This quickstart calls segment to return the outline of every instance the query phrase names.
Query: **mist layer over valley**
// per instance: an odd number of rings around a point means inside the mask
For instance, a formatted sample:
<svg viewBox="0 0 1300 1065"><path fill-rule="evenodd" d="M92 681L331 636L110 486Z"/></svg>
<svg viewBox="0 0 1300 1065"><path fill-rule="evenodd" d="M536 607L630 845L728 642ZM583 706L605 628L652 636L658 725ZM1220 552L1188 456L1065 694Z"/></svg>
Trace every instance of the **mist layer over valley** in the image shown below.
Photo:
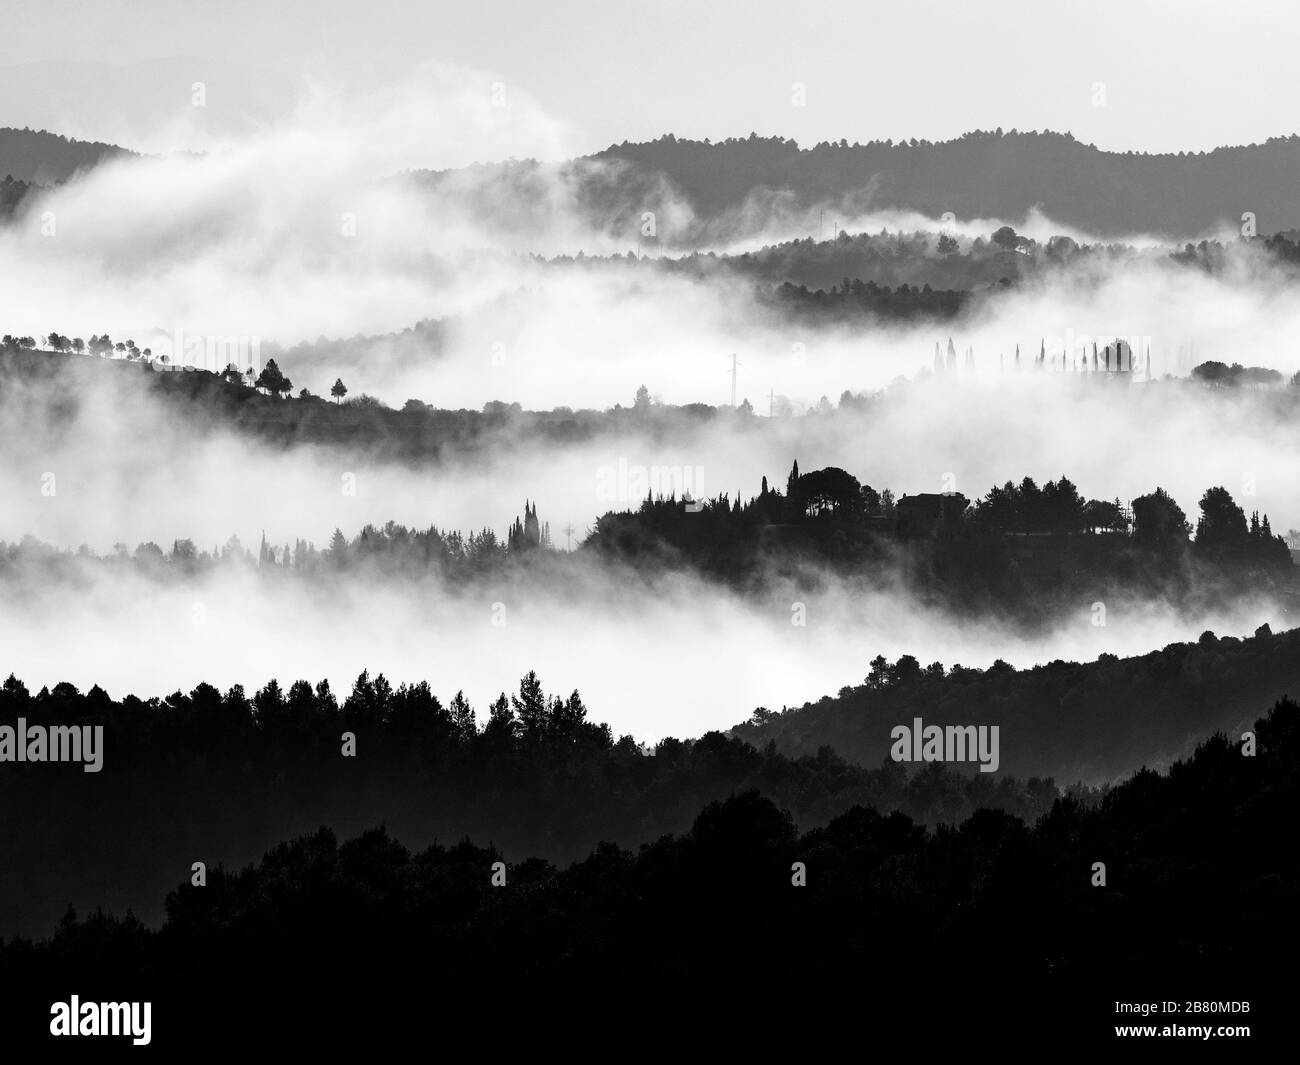
<svg viewBox="0 0 1300 1065"><path fill-rule="evenodd" d="M220 686L325 677L342 692L363 672L382 673L394 684L427 679L447 699L460 689L480 711L518 676L536 667L556 690L577 689L614 729L652 743L666 735L688 736L733 725L757 707L795 705L862 680L877 654L984 667L999 659L1023 667L1056 659L1091 660L1101 653L1137 654L1210 631L1248 635L1262 622L1285 628L1292 616L1266 596L1246 596L1212 609L1185 613L1155 602L1112 600L1104 629L1094 625L1090 603L1034 635L1021 632L1012 619L951 617L904 594L832 586L755 600L682 573L646 582L639 574L571 563L553 581L493 583L450 589L436 580L391 582L345 578L316 589L268 579L232 563L226 571L173 585L79 566L60 583L41 582L40 599L6 567L0 628L6 667L37 688L68 680L83 691L97 684L116 696L188 690L201 680ZM791 625L795 604L807 624Z"/></svg>
<svg viewBox="0 0 1300 1065"><path fill-rule="evenodd" d="M0 46L0 1058L44 1061L52 1044L266 1047L302 1058L309 1043L407 1046L432 1030L578 1037L620 1046L643 1014L736 1044L789 1034L808 1047L808 1018L863 1017L865 1027L951 1037L959 1054L1151 1037L1285 1042L1293 1009L1279 973L1300 953L1300 880L1292 831L1300 744L1300 137L1289 124L1298 10L1256 2L1178 19L1161 4L881 3L458 3L447 0L179 5L158 0L13 0ZM755 986L778 989L785 1016L750 1025Z"/></svg>
<svg viewBox="0 0 1300 1065"><path fill-rule="evenodd" d="M5 327L43 339L8 352L0 384L0 539L14 546L28 536L71 558L10 546L0 616L7 665L38 686L64 680L137 693L323 676L342 689L364 669L399 681L427 678L484 705L514 677L545 662L549 684L582 690L616 728L647 740L734 725L758 706L794 704L860 681L876 655L979 666L1139 653L1176 641L1294 624L1288 578L1198 594L1086 577L1037 600L953 603L910 573L914 558L885 554L850 573L821 559L761 566L731 581L697 558L631 559L586 548L603 514L635 511L645 497L749 501L791 469L841 469L889 498L959 492L973 502L1003 483L1069 477L1084 497L1126 504L1161 487L1191 516L1206 489L1218 485L1280 532L1300 526L1293 471L1300 456L1293 336L1300 321L1290 246L1240 240L1218 207L1196 229L1170 224L1155 236L1098 215L1061 225L1028 199L1012 218L992 218L972 199L967 218L896 198L870 171L818 194L705 190L689 170L646 166L632 149L564 164L464 166L522 144L553 161L569 151L566 131L526 97L505 124L468 93L464 72L436 70L442 109L410 85L348 104L319 92L274 130L242 136L205 155L107 155L63 184L29 190L0 232L0 267L13 285ZM395 522L410 529L503 530L528 502L547 524L554 558L488 574L349 572L302 578L278 574L303 552ZM60 334L130 336L139 345L98 359L29 350ZM1278 386L1224 390L1186 374L1212 360L1273 370ZM301 398L282 400L213 376L227 368L260 370L272 355ZM175 566L177 541L224 564ZM1021 140L993 138L959 150L1020 152ZM1109 373L1113 338L1129 339L1128 364ZM1172 236L1215 236L1183 253ZM832 241L811 241L830 209ZM443 155L429 161L421 130ZM933 295L929 280L962 288Z"/></svg>
<svg viewBox="0 0 1300 1065"><path fill-rule="evenodd" d="M964 491L974 500L1003 481L1071 475L1086 496L1134 498L1161 485L1192 515L1203 490L1220 483L1283 530L1300 520L1285 491L1300 450L1290 394L1226 391L1179 380L1126 385L1080 375L1038 373L929 377L819 413L767 419L720 409L706 417L653 405L592 417L570 439L549 437L523 414L487 422L478 433L423 460L374 426L349 441L276 440L276 418L226 420L209 400L156 387L190 376L37 352L9 362L0 390L5 431L0 539L12 545L0 573L5 664L33 685L100 685L116 695L186 690L202 680L225 687L275 676L286 687L299 677L327 678L342 691L365 669L399 682L426 679L483 707L515 677L545 662L544 679L559 690L578 688L615 728L647 741L727 727L761 706L793 705L861 681L876 654L985 667L998 658L1015 665L1141 653L1212 630L1226 635L1295 624L1285 585L1253 586L1188 599L1095 583L1063 597L957 607L912 582L901 558L888 557L850 575L816 559L730 583L680 557L641 563L582 548L602 513L636 510L646 493L751 499L763 478L780 485L790 464L848 467L879 493ZM386 572L383 567L299 576L288 566L308 543L327 549L336 528L352 541L365 525L503 531L531 499L557 550L516 566L454 578L441 571ZM253 407L279 413L313 401L268 399L245 390ZM188 567L174 542L226 561ZM437 412L388 412L400 424L438 418ZM1106 603L1105 624L1097 625L1094 603ZM19 548L27 535L50 546ZM347 414L327 403L323 418Z"/></svg>
<svg viewBox="0 0 1300 1065"><path fill-rule="evenodd" d="M1236 204L1219 194L1148 229L1121 215L1062 217L1039 183L1040 154L1066 150L1061 164L1084 180L1094 151L1051 137L978 135L945 145L799 150L781 143L624 145L578 159L573 132L523 93L511 94L509 108L493 106L482 73L434 65L413 78L355 100L313 85L290 116L196 154L133 155L82 144L80 167L60 166L61 182L29 187L0 227L0 275L6 278L5 328L15 334L131 337L158 356L192 338L232 338L269 356L294 348L297 382L323 395L336 377L395 406L412 397L452 410L502 399L534 409L613 405L644 384L671 403L722 402L731 352L740 355L740 390L761 412L773 392L801 409L844 390L875 390L926 365L933 340L955 333L961 351L973 345L982 372L1053 337L1075 357L1074 339L1137 336L1150 346L1158 374L1189 371L1188 357L1262 363L1292 374L1300 365L1289 337L1300 323L1291 270L1241 236L1243 211L1267 233L1290 224L1276 201L1277 175L1293 165L1294 139L1213 156L1205 166L1171 156L1106 164L1143 171L1133 183L1167 195L1170 172L1188 187L1233 158L1249 174ZM972 290L960 322L930 328L845 329L783 313L769 291L784 282L826 289L844 280ZM1007 196L947 195L956 159L973 153L997 171L1018 173L1028 183ZM1171 263L1169 253L1206 236L1225 243L1212 271ZM933 196L908 198L918 179L891 172L900 160L937 176ZM31 154L51 150L12 130L11 166L27 174ZM890 234L864 259L859 240L883 229ZM1002 246L988 239L1004 225L1017 230ZM543 163L492 162L527 153ZM707 160L729 160L723 178Z"/></svg>

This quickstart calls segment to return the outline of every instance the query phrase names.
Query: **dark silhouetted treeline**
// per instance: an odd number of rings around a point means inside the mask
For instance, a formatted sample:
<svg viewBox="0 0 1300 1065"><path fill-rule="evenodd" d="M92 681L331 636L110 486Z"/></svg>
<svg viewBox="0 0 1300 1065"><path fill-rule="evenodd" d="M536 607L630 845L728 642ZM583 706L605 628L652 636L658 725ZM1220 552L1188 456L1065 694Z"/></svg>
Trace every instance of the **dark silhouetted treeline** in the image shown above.
<svg viewBox="0 0 1300 1065"><path fill-rule="evenodd" d="M95 399L95 387L139 388L141 395L160 401L194 432L237 431L272 446L326 445L357 459L369 457L424 465L490 453L521 444L546 447L585 443L635 433L652 443L674 442L709 425L747 432L763 433L792 414L810 418L863 416L890 399L889 390L857 396L846 389L836 406L827 398L799 413L785 397L777 397L782 413L775 419L758 417L748 400L736 408L698 403L675 405L636 402L601 410L559 407L549 411L523 410L519 404L490 400L479 410L439 408L413 397L397 410L356 389L357 381L311 381L319 394L304 388L284 399L257 384L288 385L287 373L302 385L301 375L278 349L277 368L270 381L265 367L255 375L231 366L220 373L151 360L132 338L115 340L106 334L85 339L54 334L44 337L6 335L0 343L0 395L9 387L30 386L27 402L43 402L50 424L62 424ZM1300 416L1300 377L1288 387L1252 391L1249 401L1259 404L1259 418ZM1145 388L1205 390L1205 381L1168 378L1146 384ZM419 346L421 336L438 334L434 326L424 323L406 343ZM341 403L326 395L336 383L352 394ZM314 348L295 348L309 364ZM322 350L333 351L340 342L321 341ZM944 384L961 389L961 380L944 378ZM1084 380L1084 375L1061 375L1061 379ZM50 338L65 347L53 349Z"/></svg>
<svg viewBox="0 0 1300 1065"><path fill-rule="evenodd" d="M52 425L68 419L87 401L84 391L98 385L140 387L143 395L161 401L195 432L233 430L278 447L304 443L332 446L358 458L365 456L424 464L454 459L461 453L480 454L523 441L540 446L580 443L624 431L641 431L652 440L669 440L698 426L716 422L753 426L758 420L725 407L693 404L641 411L619 405L606 411L560 408L550 411L525 411L516 403L490 401L480 410L445 410L411 399L398 411L363 393L338 404L318 394L281 399L258 390L236 371L233 380L208 370L161 366L126 358L91 358L42 350L38 338L27 346L0 347L0 393L11 383L43 386L58 395L48 411ZM330 382L318 382L321 391L329 389Z"/></svg>
<svg viewBox="0 0 1300 1065"><path fill-rule="evenodd" d="M282 544L262 542L255 553L234 537L210 549L189 539L174 541L168 550L153 542L116 545L111 555L56 549L29 536L16 543L0 542L0 582L29 591L50 580L75 583L123 570L161 581L186 579L222 566L256 567L265 579L329 582L348 574L466 583L484 576L561 583L591 561L631 565L648 579L684 568L758 594L789 576L815 587L831 574L886 586L902 578L906 588L926 601L968 613L1013 613L1020 624L1035 625L1087 604L1142 596L1196 609L1225 604L1247 592L1268 593L1287 604L1297 601L1296 572L1286 540L1272 531L1267 515L1246 515L1222 486L1204 492L1195 531L1178 503L1160 488L1130 502L1085 499L1065 476L1040 486L1030 478L995 488L971 505L957 493L894 497L890 489L877 490L836 466L801 474L795 463L783 493L762 479L760 494L744 502L722 495L687 506L672 494L645 498L637 509L605 513L574 553L556 551L550 527L531 502L502 537L490 529L473 532L368 525L350 539L337 529L324 548L304 539Z"/></svg>
<svg viewBox="0 0 1300 1065"><path fill-rule="evenodd" d="M981 809L959 824L927 830L904 815L855 806L813 830L757 791L744 790L693 812L679 830L631 850L606 842L566 868L479 842L448 840L413 851L390 829L374 828L344 842L328 827L299 834L244 869L209 867L205 886L194 886L188 869L174 872L164 927L152 931L130 916L69 912L44 941L9 940L0 947L0 974L16 988L6 1003L12 1037L36 1037L48 1022L49 996L153 1000L159 1046L203 1030L246 1039L251 1023L269 1023L271 1040L400 1039L419 1016L510 1025L550 1016L592 1035L606 1009L617 1006L619 1027L667 1024L705 996L712 1025L736 1037L829 1023L851 1004L864 1036L878 1028L927 1044L939 1037L1016 1049L1050 1033L1076 1047L1111 1040L1116 1023L1143 1023L1115 1015L1114 1001L1248 1001L1245 1016L1182 1016L1177 1023L1249 1024L1254 1047L1284 1034L1290 1014L1277 1012L1296 945L1300 852L1291 845L1300 772L1299 708L1285 700L1254 725L1257 750L1248 758L1235 737L1212 736L1164 776L1143 770L1090 806L1061 797L1037 820Z"/></svg>
<svg viewBox="0 0 1300 1065"><path fill-rule="evenodd" d="M1267 515L1246 514L1222 486L1204 492L1195 529L1177 502L1160 488L1130 502L1085 499L1065 476L1040 486L1030 478L996 487L972 504L958 493L895 496L889 488L878 491L837 466L801 473L795 462L783 493L762 479L759 494L744 502L725 494L687 506L675 494L647 496L636 510L608 511L573 552L556 550L550 527L530 501L503 537L489 528L475 532L366 525L350 539L337 529L324 548L304 539L282 544L262 542L255 553L234 537L208 548L185 538L165 548L153 542L117 545L109 555L59 549L31 538L0 544L0 581L14 594L31 594L46 581L90 584L96 577L127 572L161 582L183 580L226 566L254 567L265 580L327 584L345 575L468 583L486 576L558 590L592 563L632 567L648 580L684 570L760 596L790 580L814 590L833 579L857 581L864 589L902 586L921 602L972 616L995 615L1023 629L1055 623L1100 601L1122 610L1141 597L1186 610L1228 606L1250 592L1268 596L1285 611L1300 609L1300 589L1287 540L1272 531Z"/></svg>
<svg viewBox="0 0 1300 1065"><path fill-rule="evenodd" d="M426 683L394 686L384 677L363 674L341 701L326 683L269 684L252 694L237 686L224 693L207 684L162 698L113 700L98 686L85 693L66 683L32 694L13 676L0 687L0 724L103 725L103 768L87 774L80 765L0 764L0 855L12 856L0 877L0 934L43 927L67 901L110 902L120 911L131 905L146 918L176 866L197 860L242 862L279 839L323 822L349 832L383 821L408 839L457 838L467 833L511 850L568 861L606 838L633 845L686 827L701 805L738 789L757 788L792 810L804 825L822 824L854 804L900 810L921 822L956 819L985 805L1033 818L1058 795L1053 781L933 767L913 780L906 767L892 762L871 768L848 763L828 749L794 760L712 732L693 740L663 739L653 751L590 720L580 695L549 696L530 672L515 694L472 709L462 694L440 700ZM345 756L346 732L355 738L354 754Z"/></svg>
<svg viewBox="0 0 1300 1065"><path fill-rule="evenodd" d="M689 512L677 498L646 498L638 509L601 516L583 547L627 562L648 561L661 566L688 564L711 576L747 586L806 561L829 567L839 575L902 576L908 588L942 606L963 610L1013 612L1018 621L1035 624L1081 604L1141 595L1187 606L1221 605L1248 589L1295 598L1295 569L1285 540L1272 532L1267 516L1247 515L1221 486L1203 494L1196 539L1182 509L1160 488L1130 503L1084 499L1067 477L1040 486L1030 478L995 488L972 504L956 493L894 497L889 489L876 489L836 466L801 474L795 462L783 493L763 479L760 494L745 502L722 495Z"/></svg>
<svg viewBox="0 0 1300 1065"><path fill-rule="evenodd" d="M1002 769L1023 774L1027 767L1061 781L1116 779L1139 764L1162 766L1185 754L1199 739L1213 730L1243 727L1258 704L1300 690L1300 628L1273 635L1264 625L1255 636L1244 639L1205 632L1197 643L1180 643L1127 659L1104 653L1094 662L1058 661L1020 671L1001 661L983 670L934 663L926 667L909 654L890 664L882 655L873 660L862 685L844 688L836 695L778 712L760 708L750 721L731 730L733 736L795 756L811 754L826 745L853 761L871 765L888 756L891 727L921 718L927 723L1000 725Z"/></svg>

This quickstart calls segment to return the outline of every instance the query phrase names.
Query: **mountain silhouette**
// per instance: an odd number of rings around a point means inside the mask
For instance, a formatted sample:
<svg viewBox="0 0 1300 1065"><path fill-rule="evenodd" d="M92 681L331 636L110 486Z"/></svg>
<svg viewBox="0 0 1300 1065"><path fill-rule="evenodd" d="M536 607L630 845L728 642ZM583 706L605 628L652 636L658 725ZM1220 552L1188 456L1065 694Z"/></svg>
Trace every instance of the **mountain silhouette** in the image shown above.
<svg viewBox="0 0 1300 1065"><path fill-rule="evenodd" d="M780 137L729 139L715 143L665 136L649 143L622 143L551 169L531 160L472 167L467 171L423 172L424 180L462 189L471 176L476 200L508 199L520 215L549 209L547 176L570 182L588 221L613 231L636 232L646 210L676 220L655 235L668 247L760 233L763 220L779 212L787 219L807 213L810 236L818 233L820 206L847 218L871 211L916 211L936 220L951 211L957 221L998 219L1015 223L1036 209L1058 224L1106 239L1145 233L1171 240L1192 239L1229 226L1237 230L1244 212L1253 212L1260 232L1282 231L1300 223L1300 210L1293 196L1293 176L1300 167L1300 139L1295 135L1197 153L1158 154L1107 152L1064 132L972 132L947 142L820 143L808 149Z"/></svg>

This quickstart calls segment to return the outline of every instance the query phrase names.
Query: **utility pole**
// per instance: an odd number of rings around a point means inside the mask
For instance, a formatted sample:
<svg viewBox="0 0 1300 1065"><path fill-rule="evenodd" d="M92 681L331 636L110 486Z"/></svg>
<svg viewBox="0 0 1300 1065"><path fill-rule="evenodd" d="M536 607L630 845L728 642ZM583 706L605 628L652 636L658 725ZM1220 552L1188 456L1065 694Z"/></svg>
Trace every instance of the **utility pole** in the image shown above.
<svg viewBox="0 0 1300 1065"><path fill-rule="evenodd" d="M773 417L774 409L774 388L770 389L769 406L769 418Z"/></svg>
<svg viewBox="0 0 1300 1065"><path fill-rule="evenodd" d="M818 240L819 242L824 239L824 208L819 208L819 221Z"/></svg>
<svg viewBox="0 0 1300 1065"><path fill-rule="evenodd" d="M562 530L566 536L566 552L571 550L571 536L575 530L571 523Z"/></svg>
<svg viewBox="0 0 1300 1065"><path fill-rule="evenodd" d="M731 377L731 404L732 408L736 408L737 380L737 368L739 364L737 359L737 355L733 353L731 356L732 362L732 366L730 371Z"/></svg>

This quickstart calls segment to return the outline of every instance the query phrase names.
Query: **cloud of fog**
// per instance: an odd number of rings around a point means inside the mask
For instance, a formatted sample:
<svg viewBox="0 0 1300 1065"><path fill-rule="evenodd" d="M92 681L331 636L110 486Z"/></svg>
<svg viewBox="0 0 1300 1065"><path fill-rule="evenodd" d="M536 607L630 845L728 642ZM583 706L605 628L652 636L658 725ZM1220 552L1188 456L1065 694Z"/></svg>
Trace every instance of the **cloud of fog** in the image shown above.
<svg viewBox="0 0 1300 1065"><path fill-rule="evenodd" d="M870 398L863 408L789 417L719 415L709 422L652 410L646 418L600 419L592 435L543 445L537 436L506 423L466 450L448 451L440 461L400 462L377 445L268 445L219 421L210 425L204 408L156 397L134 367L88 365L83 384L7 386L0 394L0 539L14 541L28 534L58 545L109 550L115 542L192 540L207 549L234 535L254 545L263 533L276 545L304 538L323 546L336 526L352 534L366 523L459 529L504 528L531 498L554 533L571 523L579 541L601 513L636 506L648 487L672 491L690 470L694 495L757 496L762 476L781 488L793 460L805 471L838 465L877 489L901 494L954 488L975 499L1006 480L1072 478L1086 497L1129 500L1161 485L1194 517L1202 492L1221 483L1245 509L1268 513L1277 532L1300 527L1293 475L1300 456L1300 429L1293 401L1283 394L1210 390L1185 381L1122 384L1090 375L981 369L971 376L898 382Z"/></svg>
<svg viewBox="0 0 1300 1065"><path fill-rule="evenodd" d="M482 450L413 468L381 457L320 446L268 447L152 398L125 366L111 381L72 390L7 386L1 398L0 541L29 534L70 548L191 538L204 550L223 544L232 533L253 548L264 530L273 546L304 537L323 547L335 525L352 535L366 522L502 530L530 497L559 545L570 521L580 541L597 514L636 505L640 489L625 475L628 497L610 499L602 469L698 467L704 493L755 494L762 474L779 487L794 457L805 471L832 464L898 493L955 487L974 497L1006 478L1072 476L1086 495L1128 498L1162 483L1193 517L1201 490L1223 482L1245 507L1271 511L1277 529L1300 523L1290 488L1300 444L1294 419L1272 416L1267 396L1209 392L1183 383L1122 386L1043 373L912 383L891 388L860 412L705 424L666 432L632 428L549 449L508 429L484 439ZM1248 633L1264 620L1280 628L1291 623L1276 604L1250 596L1209 611L1175 611L1162 603L1108 601L1108 626L1094 628L1088 604L1032 635L1011 619L952 617L892 585L861 588L826 578L778 586L760 596L743 596L679 573L646 579L590 561L554 579L483 579L465 588L422 582L345 578L316 584L261 579L237 566L177 584L156 583L127 570L89 563L80 581L7 580L0 598L0 639L6 666L32 684L100 684L115 693L159 694L206 680L223 686L326 677L344 692L361 669L384 672L395 682L428 678L442 696L464 687L479 709L531 667L555 690L581 689L596 716L647 740L728 726L757 706L793 705L860 681L876 653L984 667L999 657L1016 664L1143 652L1203 632ZM791 625L792 603L805 603L807 627ZM491 625L496 602L506 605L506 626ZM343 494L342 477L356 475L356 496ZM193 625L195 603L203 603L204 625ZM1248 473L1258 495L1241 492Z"/></svg>
<svg viewBox="0 0 1300 1065"><path fill-rule="evenodd" d="M621 174L594 164L577 173L554 163L460 170L431 187L392 175L407 167L447 168L507 155L562 158L569 132L511 86L499 108L490 76L429 67L424 80L348 102L314 89L291 120L203 155L116 161L44 196L0 236L8 332L131 335L144 347L155 331L259 337L268 345L400 330L424 318L448 316L439 341L412 336L299 353L283 366L296 384L324 394L335 377L397 405L410 396L450 409L501 399L533 408L627 405L641 383L669 403L725 402L731 354L739 356L738 397L750 398L760 418L621 428L549 448L507 429L488 436L480 450L414 468L365 450L313 446L274 449L148 397L129 376L60 398L9 386L0 397L0 540L31 534L65 547L190 538L206 549L236 534L247 544L353 533L366 522L499 530L532 498L558 541L570 521L581 536L600 513L637 503L600 495L601 471L620 464L702 469L704 493L756 494L761 475L780 485L794 458L805 471L833 464L896 494L954 487L974 497L1006 479L1072 477L1087 496L1130 498L1162 484L1192 516L1202 490L1220 482L1247 508L1270 512L1276 530L1300 525L1292 484L1300 442L1291 407L1266 396L1217 394L1167 383L1124 387L1028 369L1042 337L1148 337L1157 373L1180 372L1209 357L1297 370L1295 291L1243 250L1222 278L1140 260L1111 270L1073 270L1001 294L952 326L814 326L779 315L755 299L753 279L720 269L700 279L630 261L547 266L521 252L626 252L637 236L618 215L593 218L576 197L582 182L616 182ZM1159 605L1113 610L1106 630L1064 624L1031 640L996 625L974 626L923 609L901 593L811 592L807 630L789 625L789 602L747 600L676 577L646 589L620 574L593 574L568 596L427 587L341 586L322 598L229 574L199 587L150 589L123 575L3 599L0 620L7 665L36 685L64 679L150 694L207 680L222 684L326 676L342 688L364 667L400 680L429 677L444 696L464 686L478 705L533 667L553 689L581 688L597 716L647 738L732 724L759 706L797 702L860 680L875 653L974 665L1141 651L1212 628L1239 633L1278 616L1268 603L1239 603L1216 617L1175 616ZM798 206L774 194L719 220L712 235L722 249L807 229ZM798 411L847 390L877 394L863 411L766 420L769 396L789 397ZM976 373L926 381L936 340L975 348ZM640 191L669 233L696 221L670 191L652 183ZM852 229L917 228L925 219L872 214L867 201L846 222ZM195 600L209 605L207 629L186 628ZM511 608L505 629L486 628L498 597ZM1042 240L1054 227L1035 215L1022 227ZM991 220L954 224L965 236L997 227Z"/></svg>
<svg viewBox="0 0 1300 1065"><path fill-rule="evenodd" d="M6 328L11 332L132 333L144 344L151 330L253 335L280 341L398 327L456 305L455 290L462 280L450 257L493 245L483 221L449 212L444 202L387 176L407 167L457 168L477 159L523 154L551 157L564 154L571 132L516 88L499 97L493 76L429 63L411 80L347 99L311 84L291 117L205 154L117 159L33 200L25 214L0 232L0 270L10 288Z"/></svg>
<svg viewBox="0 0 1300 1065"><path fill-rule="evenodd" d="M756 192L746 203L715 218L700 218L659 177L631 174L619 163L590 159L564 164L577 139L571 125L546 113L524 90L486 73L429 63L410 78L356 96L307 80L290 116L224 138L209 152L118 159L33 200L25 214L0 231L0 273L7 283L7 332L132 335L144 348L156 332L250 336L286 346L307 339L397 331L425 318L495 307L502 296L549 283L535 264L519 255L568 253L607 254L674 246L675 234L692 233L689 246L726 253L814 233L818 215L781 190ZM875 210L870 178L853 198L825 205L828 225L858 231L947 228L966 239L993 231L1002 219L928 219L916 213ZM605 362L619 347L601 326L636 308L627 295L586 274L587 294L563 283L550 297L556 304L577 298ZM688 354L720 339L710 317L672 315L676 320L665 341L680 341L683 326L697 322L698 342L681 348ZM1035 211L1014 225L1041 240L1064 229ZM648 284L643 299L664 312L684 290ZM401 173L414 168L440 172L436 180L414 181ZM645 212L654 213L658 237L642 239ZM473 161L510 158L530 161L477 167ZM694 299L702 305L716 296L711 287Z"/></svg>
<svg viewBox="0 0 1300 1065"><path fill-rule="evenodd" d="M959 621L895 591L854 588L835 581L780 588L761 598L744 597L672 572L650 580L592 560L570 559L567 565L505 582L486 579L464 587L353 575L310 584L232 564L184 583L159 582L111 565L85 563L79 579L43 583L39 595L15 595L24 585L9 586L0 619L6 666L32 687L68 680L84 690L97 683L113 694L164 695L206 681L222 687L325 678L343 696L363 669L384 674L395 684L426 679L444 700L463 688L483 722L489 701L534 668L552 693L580 690L593 718L650 743L666 735L689 736L739 723L758 706L796 705L862 681L875 654L984 667L999 658L1022 667L1057 659L1090 660L1100 653L1137 654L1213 629L1220 634L1247 634L1263 621L1282 625L1277 607L1255 599L1184 617L1156 604L1111 603L1106 628L1093 627L1087 605L1032 636L996 620ZM791 625L794 595L805 607L806 627Z"/></svg>
<svg viewBox="0 0 1300 1065"><path fill-rule="evenodd" d="M1300 361L1289 339L1300 325L1300 297L1288 278L1241 250L1223 277L1143 259L1116 265L1089 262L987 297L967 316L952 323L892 326L884 323L825 326L778 313L755 296L755 282L738 272L717 268L698 278L676 269L620 260L549 267L522 260L494 260L493 300L443 321L438 337L397 335L301 349L286 363L295 381L320 392L341 375L354 391L366 391L396 406L411 397L442 407L477 409L493 398L537 410L560 406L604 408L628 400L642 383L669 403L727 403L730 396L730 354L739 356L738 394L766 414L772 394L789 397L800 410L845 391L873 391L932 366L935 341L974 348L977 369L985 376L1013 367L1017 345L1027 367L1046 338L1051 356L1059 356L1068 343L1072 363L1091 337L1101 346L1116 336L1131 337L1142 359L1151 354L1155 375L1184 374L1206 359L1268 366L1292 375Z"/></svg>

